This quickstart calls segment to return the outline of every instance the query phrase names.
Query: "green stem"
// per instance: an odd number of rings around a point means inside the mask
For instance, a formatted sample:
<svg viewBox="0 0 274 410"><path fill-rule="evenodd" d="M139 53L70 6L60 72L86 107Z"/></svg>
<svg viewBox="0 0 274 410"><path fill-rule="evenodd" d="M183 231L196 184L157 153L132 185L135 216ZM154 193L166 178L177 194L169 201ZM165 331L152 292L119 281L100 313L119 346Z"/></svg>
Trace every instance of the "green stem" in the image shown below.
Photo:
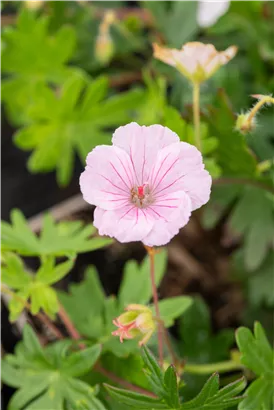
<svg viewBox="0 0 274 410"><path fill-rule="evenodd" d="M200 126L200 85L198 82L194 82L193 85L193 112L194 130L195 144L197 148L201 151L201 147Z"/></svg>
<svg viewBox="0 0 274 410"><path fill-rule="evenodd" d="M274 98L273 98L270 96L262 96L262 97L254 106L250 112L248 116L247 122L248 126L250 126L252 122L253 119L257 113L263 105L268 103L270 104L274 104Z"/></svg>
<svg viewBox="0 0 274 410"><path fill-rule="evenodd" d="M236 370L240 370L244 368L243 367L240 363L237 363L231 360L226 361L207 364L186 364L184 367L184 372L188 373L197 374L210 374L216 372L223 373Z"/></svg>

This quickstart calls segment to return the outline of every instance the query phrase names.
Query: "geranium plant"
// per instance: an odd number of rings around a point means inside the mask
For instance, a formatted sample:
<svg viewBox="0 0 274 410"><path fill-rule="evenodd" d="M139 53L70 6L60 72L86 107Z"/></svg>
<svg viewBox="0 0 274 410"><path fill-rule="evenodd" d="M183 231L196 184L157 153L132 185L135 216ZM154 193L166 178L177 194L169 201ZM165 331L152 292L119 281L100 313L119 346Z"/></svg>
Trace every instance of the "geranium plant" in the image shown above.
<svg viewBox="0 0 274 410"><path fill-rule="evenodd" d="M32 173L56 172L56 184L77 195L47 211L43 201L49 193L45 187L42 207L43 213L28 220L29 212L16 209L16 203L2 222L2 295L4 310L4 331L17 337L14 346L3 338L2 357L3 410L126 410L130 409L201 410L273 410L274 351L267 337L271 335L269 312L274 305L271 284L273 280L273 126L271 69L273 62L269 19L274 16L274 8L269 4L233 2L213 26L199 24L210 19L201 17L203 8L195 2L141 2L131 5L123 2L41 2L3 2L3 101L5 118L16 127L13 140L17 148L30 152L25 168ZM258 101L247 111L249 94Z"/></svg>

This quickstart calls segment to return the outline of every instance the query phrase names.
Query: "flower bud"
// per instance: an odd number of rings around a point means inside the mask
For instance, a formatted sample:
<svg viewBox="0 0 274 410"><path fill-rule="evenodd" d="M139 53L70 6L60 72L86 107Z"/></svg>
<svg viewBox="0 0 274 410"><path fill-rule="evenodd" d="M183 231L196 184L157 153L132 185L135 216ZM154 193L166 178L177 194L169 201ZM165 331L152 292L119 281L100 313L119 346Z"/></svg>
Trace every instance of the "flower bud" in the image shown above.
<svg viewBox="0 0 274 410"><path fill-rule="evenodd" d="M126 312L122 314L117 318L113 320L113 324L119 328L113 332L112 331L112 335L120 337L120 342L123 342L123 339L131 339L141 337L143 338L139 342L140 346L144 344L149 340L153 333L156 328L155 321L153 317L152 312L149 308L143 305L137 304L130 304L125 308Z"/></svg>
<svg viewBox="0 0 274 410"><path fill-rule="evenodd" d="M25 1L25 4L28 9L37 10L42 7L43 3L43 1L41 0L27 0L29 1Z"/></svg>
<svg viewBox="0 0 274 410"><path fill-rule="evenodd" d="M239 131L243 134L247 134L249 132L253 131L256 127L256 122L255 117L252 117L250 120L250 114L248 111L247 113L239 114L236 121L235 128L235 129Z"/></svg>
<svg viewBox="0 0 274 410"><path fill-rule="evenodd" d="M99 34L96 40L95 49L95 56L98 61L103 65L107 65L110 61L114 53L114 46L113 41L109 33L102 33L104 34Z"/></svg>
<svg viewBox="0 0 274 410"><path fill-rule="evenodd" d="M114 44L110 34L110 26L116 21L116 17L114 11L108 11L105 15L99 27L99 32L96 40L95 47L95 55L97 60L103 65L107 65L111 59L114 53Z"/></svg>

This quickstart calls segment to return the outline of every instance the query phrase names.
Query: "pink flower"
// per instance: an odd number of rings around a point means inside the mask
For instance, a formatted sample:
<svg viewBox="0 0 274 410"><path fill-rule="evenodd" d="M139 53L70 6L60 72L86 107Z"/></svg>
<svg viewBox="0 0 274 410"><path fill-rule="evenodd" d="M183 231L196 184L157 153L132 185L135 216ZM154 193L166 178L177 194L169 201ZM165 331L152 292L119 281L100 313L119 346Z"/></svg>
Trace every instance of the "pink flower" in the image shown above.
<svg viewBox="0 0 274 410"><path fill-rule="evenodd" d="M227 64L235 55L237 51L237 46L231 46L224 51L218 52L212 44L204 44L200 42L188 42L180 50L163 47L155 43L153 45L154 53L154 57L170 65L175 67L186 77L191 81L200 83L206 80L216 72L220 66Z"/></svg>
<svg viewBox="0 0 274 410"><path fill-rule="evenodd" d="M180 141L177 135L169 129L160 125L140 126L134 122L117 129L113 135L112 146L98 146L88 154L86 167L80 178L80 184L84 199L91 204L96 206L94 214L94 226L98 228L100 235L105 235L116 238L120 242L142 241L146 246L160 246L169 242L188 221L192 211L200 207L209 200L211 184L211 177L204 168L201 154L194 146Z"/></svg>

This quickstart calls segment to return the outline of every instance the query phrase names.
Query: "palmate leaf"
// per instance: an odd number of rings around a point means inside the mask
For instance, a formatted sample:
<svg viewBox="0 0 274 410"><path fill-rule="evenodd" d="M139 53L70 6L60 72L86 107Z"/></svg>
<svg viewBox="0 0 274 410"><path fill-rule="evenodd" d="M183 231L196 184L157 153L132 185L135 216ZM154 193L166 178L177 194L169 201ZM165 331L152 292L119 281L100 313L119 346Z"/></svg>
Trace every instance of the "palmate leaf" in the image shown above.
<svg viewBox="0 0 274 410"><path fill-rule="evenodd" d="M147 347L143 347L143 358L145 366L145 374L154 394L156 394L158 398L152 398L142 394L131 392L111 386L105 385L106 388L112 397L118 401L131 407L141 409L178 409L180 406L179 402L177 377L173 366L170 366L164 373L161 369L156 359Z"/></svg>
<svg viewBox="0 0 274 410"><path fill-rule="evenodd" d="M64 410L68 408L73 409L83 409L106 410L103 405L95 396L95 388L76 378L88 372L93 366L99 357L101 349L98 344L80 351L74 352L69 350L73 342L66 340L56 342L42 349L37 338L29 325L25 325L23 332L23 341L16 346L16 351L14 355L7 355L2 362L2 379L4 383L18 389L11 399L8 406L8 410L20 410L49 409Z"/></svg>
<svg viewBox="0 0 274 410"><path fill-rule="evenodd" d="M134 113L144 97L144 92L137 89L115 95L108 99L104 99L108 86L108 80L104 77L99 77L91 82L83 74L75 73L66 80L58 93L47 87L41 89L39 95L29 107L28 114L31 120L26 127L19 130L15 135L15 143L19 148L33 151L28 162L28 169L32 172L46 172L56 169L58 184L67 185L72 175L75 153L77 153L84 165L87 153L98 144L109 144L111 140L111 131L114 127L119 126L131 121Z"/></svg>
<svg viewBox="0 0 274 410"><path fill-rule="evenodd" d="M195 398L187 402L180 404L178 392L178 383L176 373L172 365L164 372L161 368L152 354L147 348L143 348L143 356L146 368L145 373L151 386L153 392L158 398L151 398L142 394L134 393L107 385L106 387L111 396L118 401L129 406L130 408L161 409L201 410L222 410L233 407L242 401L243 396L238 396L246 386L246 382L244 377L230 384L219 390L219 378L218 374L214 374L209 378L200 392Z"/></svg>
<svg viewBox="0 0 274 410"><path fill-rule="evenodd" d="M237 395L243 391L246 385L246 382L244 377L232 383L227 385L223 388L219 390L219 377L217 373L215 373L209 378L200 393L193 399L181 405L180 410L222 410L233 407L242 401L243 397Z"/></svg>
<svg viewBox="0 0 274 410"><path fill-rule="evenodd" d="M251 383L246 392L246 397L240 405L239 410L261 410L272 409L274 405L274 352L267 339L263 328L259 322L256 322L254 326L254 336L248 328L242 327L239 328L236 333L236 339L239 349L242 354L241 361L244 365L255 373L257 377L256 380Z"/></svg>
<svg viewBox="0 0 274 410"><path fill-rule="evenodd" d="M49 16L44 16L38 17L31 11L23 7L18 16L15 27L8 26L3 32L2 39L3 43L2 54L2 71L10 75L3 81L2 88L2 97L14 122L20 124L26 120L25 109L35 96L39 96L39 88L43 87L48 82L56 84L62 83L70 74L73 69L70 68L66 65L74 52L76 37L75 30L69 26L64 26L56 32L54 36L49 34Z"/></svg>
<svg viewBox="0 0 274 410"><path fill-rule="evenodd" d="M64 262L57 265L55 265L55 259L52 255L44 258L42 263L36 274L37 275L31 275L24 266L23 262L15 253L5 252L4 254L2 270L2 283L15 291L15 296L9 300L10 321L16 320L24 308L28 299L30 299L30 310L33 315L36 315L42 308L52 319L59 310L59 305L56 292L50 285L51 285L57 282L61 279L72 269L74 262L71 258Z"/></svg>
<svg viewBox="0 0 274 410"><path fill-rule="evenodd" d="M67 221L55 223L51 214L44 214L41 231L39 236L35 235L31 230L22 212L14 208L11 213L11 224L1 221L1 244L2 250L15 251L21 255L32 256L74 256L78 253L86 252L98 249L111 243L111 239L99 237L94 237L96 230L91 224L84 226L81 221Z"/></svg>

